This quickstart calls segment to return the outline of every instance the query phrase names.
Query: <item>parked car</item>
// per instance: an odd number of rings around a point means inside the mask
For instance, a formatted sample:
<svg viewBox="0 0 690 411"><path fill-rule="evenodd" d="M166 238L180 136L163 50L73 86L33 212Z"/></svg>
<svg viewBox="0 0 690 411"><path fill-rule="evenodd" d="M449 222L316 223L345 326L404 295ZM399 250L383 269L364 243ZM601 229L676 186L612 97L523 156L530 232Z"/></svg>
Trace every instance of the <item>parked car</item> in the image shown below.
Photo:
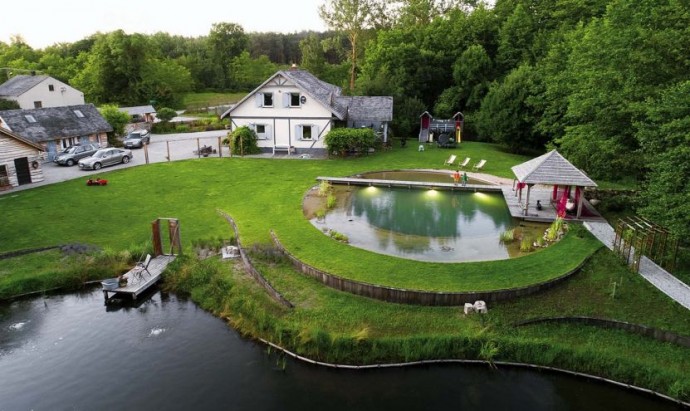
<svg viewBox="0 0 690 411"><path fill-rule="evenodd" d="M132 151L128 149L112 148L98 150L93 156L84 158L78 162L80 168L84 170L89 169L97 170L105 166L107 166L121 163L126 164L131 160L133 156Z"/></svg>
<svg viewBox="0 0 690 411"><path fill-rule="evenodd" d="M85 144L73 145L58 153L56 157L54 158L54 162L60 165L72 166L76 164L80 159L91 156L98 150L100 149L100 145L93 143L95 144L88 143L90 144Z"/></svg>
<svg viewBox="0 0 690 411"><path fill-rule="evenodd" d="M137 130L130 132L124 140L124 148L141 148L144 144L148 144L150 141L150 135L149 131L141 129L143 130Z"/></svg>

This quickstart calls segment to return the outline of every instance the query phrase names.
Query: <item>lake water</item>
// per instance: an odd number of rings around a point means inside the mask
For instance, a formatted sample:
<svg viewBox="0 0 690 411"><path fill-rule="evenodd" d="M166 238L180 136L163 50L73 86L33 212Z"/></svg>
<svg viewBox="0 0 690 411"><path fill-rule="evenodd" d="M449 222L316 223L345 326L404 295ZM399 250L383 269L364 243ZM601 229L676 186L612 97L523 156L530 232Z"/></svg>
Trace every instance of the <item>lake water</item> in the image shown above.
<svg viewBox="0 0 690 411"><path fill-rule="evenodd" d="M515 369L490 370L485 366L445 365L362 371L332 370L287 360L285 370L277 365L277 356L268 354L265 347L242 338L222 321L205 312L186 299L156 292L141 304L122 307L105 307L101 290L36 298L0 304L0 410L219 410L392 410L415 409L509 410L677 410L677 405L610 385L554 374Z"/></svg>

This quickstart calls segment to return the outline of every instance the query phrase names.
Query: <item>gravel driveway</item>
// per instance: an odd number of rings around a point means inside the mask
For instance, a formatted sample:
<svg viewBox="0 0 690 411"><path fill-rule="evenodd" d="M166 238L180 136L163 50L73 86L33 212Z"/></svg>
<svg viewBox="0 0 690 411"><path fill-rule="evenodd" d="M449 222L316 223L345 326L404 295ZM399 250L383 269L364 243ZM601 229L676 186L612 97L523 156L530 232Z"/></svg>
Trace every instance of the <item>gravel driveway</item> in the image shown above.
<svg viewBox="0 0 690 411"><path fill-rule="evenodd" d="M225 138L228 130L217 130L204 132L160 135L152 134L150 143L147 147L149 163L168 161L168 150L171 161L190 159L198 156L192 153L197 149L197 139L199 146L209 145L218 150L218 137ZM145 164L145 149L133 149L133 159L127 164L121 164L105 168L97 171L89 170L82 170L76 165L72 167L60 166L51 162L47 162L42 165L44 181L21 186L5 191L0 191L0 195L14 193L22 190L73 179L87 177L94 174L102 174L114 170ZM230 155L228 147L222 147L222 154L225 158ZM211 156L218 156L217 153Z"/></svg>

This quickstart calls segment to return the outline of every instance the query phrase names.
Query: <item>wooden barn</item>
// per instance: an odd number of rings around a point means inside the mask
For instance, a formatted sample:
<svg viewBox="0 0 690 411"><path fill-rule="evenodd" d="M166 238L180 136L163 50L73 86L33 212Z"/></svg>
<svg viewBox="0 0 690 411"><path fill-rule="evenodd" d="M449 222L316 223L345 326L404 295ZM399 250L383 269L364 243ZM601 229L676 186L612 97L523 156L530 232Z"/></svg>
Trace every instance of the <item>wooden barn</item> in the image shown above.
<svg viewBox="0 0 690 411"><path fill-rule="evenodd" d="M41 164L44 155L42 146L0 127L0 190L7 190L22 185L43 181L44 177Z"/></svg>

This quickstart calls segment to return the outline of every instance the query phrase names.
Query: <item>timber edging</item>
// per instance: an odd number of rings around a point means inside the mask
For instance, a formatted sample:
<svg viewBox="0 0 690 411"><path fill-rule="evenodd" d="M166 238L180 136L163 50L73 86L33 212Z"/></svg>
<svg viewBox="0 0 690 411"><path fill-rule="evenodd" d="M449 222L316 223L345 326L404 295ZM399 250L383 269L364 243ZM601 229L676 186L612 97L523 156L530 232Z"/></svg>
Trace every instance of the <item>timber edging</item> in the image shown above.
<svg viewBox="0 0 690 411"><path fill-rule="evenodd" d="M543 317L525 320L512 324L516 327L526 326L535 324L546 323L575 323L588 325L608 329L617 329L652 338L659 341L671 343L685 347L690 347L690 337L680 335L667 330L663 330L643 325L614 320L592 317L579 316L575 317Z"/></svg>
<svg viewBox="0 0 690 411"><path fill-rule="evenodd" d="M411 290L367 283L340 277L320 270L301 261L286 250L278 239L275 233L271 230L270 234L274 244L291 262L296 269L304 274L316 279L328 287L358 295L388 302L414 305L437 306L458 306L467 303L473 303L478 300L489 302L503 301L517 298L546 290L564 281L579 270L589 258L584 259L577 267L556 278L540 283L523 287L488 291L449 292L439 291Z"/></svg>
<svg viewBox="0 0 690 411"><path fill-rule="evenodd" d="M281 304L289 308L294 308L294 305L278 292L270 283L254 266L249 257L245 252L240 240L239 231L234 220L229 215L218 209L218 213L222 215L232 227L235 235L235 237L240 254L240 256L247 271L268 293L272 298Z"/></svg>
<svg viewBox="0 0 690 411"><path fill-rule="evenodd" d="M360 365L340 364L318 361L299 355L265 339L259 338L261 342L296 360L319 366L336 369L355 370L363 370L395 368L427 365L444 364L492 365L519 368L526 368L541 371L546 371L565 374L580 378L588 379L607 383L660 398L680 405L684 407L690 407L690 403L686 402L652 390L598 376L554 367L528 363L501 361L494 361L490 362L483 360L459 359L445 359L425 360L397 363L383 363Z"/></svg>

